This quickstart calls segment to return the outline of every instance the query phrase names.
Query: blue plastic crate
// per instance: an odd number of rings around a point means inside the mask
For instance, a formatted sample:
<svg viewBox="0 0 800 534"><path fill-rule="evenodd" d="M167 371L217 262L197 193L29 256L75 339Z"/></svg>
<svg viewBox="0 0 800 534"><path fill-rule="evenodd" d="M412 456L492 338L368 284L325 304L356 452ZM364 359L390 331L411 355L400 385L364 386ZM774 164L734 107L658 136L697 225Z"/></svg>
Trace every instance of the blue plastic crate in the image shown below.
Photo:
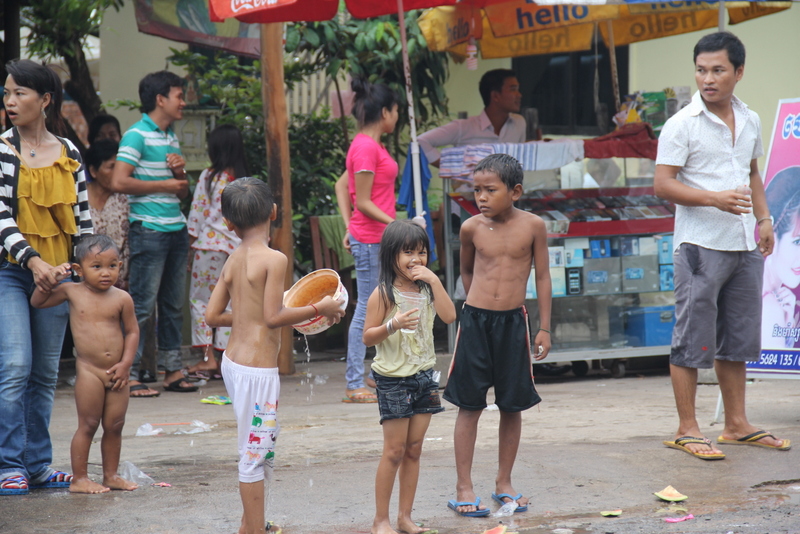
<svg viewBox="0 0 800 534"><path fill-rule="evenodd" d="M659 346L671 344L673 330L675 323L675 306L634 307L628 307L625 312L624 325L624 330L629 346Z"/></svg>

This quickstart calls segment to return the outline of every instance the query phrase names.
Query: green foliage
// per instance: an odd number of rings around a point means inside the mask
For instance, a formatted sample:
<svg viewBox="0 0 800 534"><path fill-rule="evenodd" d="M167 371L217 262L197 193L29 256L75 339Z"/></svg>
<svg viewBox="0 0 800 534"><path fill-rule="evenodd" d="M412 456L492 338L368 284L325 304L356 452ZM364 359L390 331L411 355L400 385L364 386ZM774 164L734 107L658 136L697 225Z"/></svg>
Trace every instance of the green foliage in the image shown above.
<svg viewBox="0 0 800 534"><path fill-rule="evenodd" d="M334 189L334 184L344 170L348 143L338 123L330 119L329 110L325 108L319 115L292 115L289 129L291 166L293 225L293 231L296 241L296 258L303 266L305 270L310 271L312 266L312 250L309 217L316 215L338 214Z"/></svg>
<svg viewBox="0 0 800 534"><path fill-rule="evenodd" d="M21 9L21 25L28 27L31 31L28 41L28 47L31 52L47 58L75 57L89 34L97 36L104 11L109 8L118 9L123 6L123 0L36 0Z"/></svg>
<svg viewBox="0 0 800 534"><path fill-rule="evenodd" d="M409 124L407 108L401 41L397 16L386 16L366 20L348 19L342 22L339 17L329 21L310 23L296 23L288 26L286 34L286 52L304 55L309 64L335 78L343 71L353 76L363 76L373 83L384 83L395 91L403 103L400 107L400 118L394 135L395 155L401 154L400 145L401 130ZM416 21L419 13L412 11L406 14L406 27L417 125L421 126L447 113L447 99L442 88L448 75L446 54L430 51Z"/></svg>
<svg viewBox="0 0 800 534"><path fill-rule="evenodd" d="M296 262L303 270L310 271L312 256L311 236L307 221L309 216L337 213L336 202L333 185L345 167L345 158L348 147L341 126L330 119L330 112L326 109L316 115L292 115L289 126L292 194L293 228ZM242 130L250 173L264 180L268 180L260 73L260 62L220 53L210 56L203 53L173 50L169 61L185 69L190 80L195 86L201 105L220 109L215 124L234 124ZM292 87L310 71L308 65L288 65L284 66L287 86Z"/></svg>

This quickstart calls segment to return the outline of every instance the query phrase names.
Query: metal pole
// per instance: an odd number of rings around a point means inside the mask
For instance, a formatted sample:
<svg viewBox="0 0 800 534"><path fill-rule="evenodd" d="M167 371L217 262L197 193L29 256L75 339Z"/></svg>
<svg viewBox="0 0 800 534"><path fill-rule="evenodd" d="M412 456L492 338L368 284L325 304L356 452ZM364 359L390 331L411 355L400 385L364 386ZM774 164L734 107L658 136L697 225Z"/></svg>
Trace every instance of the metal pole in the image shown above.
<svg viewBox="0 0 800 534"><path fill-rule="evenodd" d="M615 112L619 112L621 99L619 85L614 36L612 21L607 21L607 25L609 44L609 53L611 69L611 73L615 107Z"/></svg>
<svg viewBox="0 0 800 534"><path fill-rule="evenodd" d="M414 190L414 198L416 214L425 225L422 217L425 213L423 209L419 152L415 120L413 92L412 88L409 58L403 6L403 0L397 0L402 51L409 119L410 124L411 142L412 174Z"/></svg>
<svg viewBox="0 0 800 534"><path fill-rule="evenodd" d="M725 31L725 4L724 0L720 0L718 8L718 31Z"/></svg>

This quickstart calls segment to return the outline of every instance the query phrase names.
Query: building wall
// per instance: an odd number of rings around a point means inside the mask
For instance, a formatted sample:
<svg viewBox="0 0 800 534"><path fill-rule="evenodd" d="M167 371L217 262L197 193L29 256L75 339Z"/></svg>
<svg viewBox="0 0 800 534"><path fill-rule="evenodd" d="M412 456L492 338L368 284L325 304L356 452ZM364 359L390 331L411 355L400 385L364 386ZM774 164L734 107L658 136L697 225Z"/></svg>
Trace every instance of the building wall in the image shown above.
<svg viewBox="0 0 800 534"><path fill-rule="evenodd" d="M744 76L737 86L736 95L761 116L765 152L768 149L779 99L800 98L800 35L796 30L800 23L800 5L794 5L791 9L735 25L725 27L744 41L747 52ZM688 85L696 92L692 57L694 45L705 32L695 32L684 35L660 39L632 45L630 49L630 90L660 90L667 86Z"/></svg>
<svg viewBox="0 0 800 534"><path fill-rule="evenodd" d="M478 86L481 76L486 72L493 69L511 67L511 58L507 59L479 60L477 70L471 71L466 68L466 63L457 64L450 60L450 75L448 80L445 84L445 92L449 101L449 110L452 117L456 119L458 112L467 112L469 116L480 114L484 107L479 93Z"/></svg>
<svg viewBox="0 0 800 534"><path fill-rule="evenodd" d="M137 28L133 2L126 2L119 12L113 9L106 10L100 32L101 41L100 90L100 96L108 112L116 116L120 121L123 132L141 117L139 112L121 108L116 110L109 106L109 102L121 99L128 99L138 101L138 84L141 78L148 73L166 68L180 73L180 69L168 64L165 58L171 55L170 48L185 49L186 45L161 38L140 33Z"/></svg>

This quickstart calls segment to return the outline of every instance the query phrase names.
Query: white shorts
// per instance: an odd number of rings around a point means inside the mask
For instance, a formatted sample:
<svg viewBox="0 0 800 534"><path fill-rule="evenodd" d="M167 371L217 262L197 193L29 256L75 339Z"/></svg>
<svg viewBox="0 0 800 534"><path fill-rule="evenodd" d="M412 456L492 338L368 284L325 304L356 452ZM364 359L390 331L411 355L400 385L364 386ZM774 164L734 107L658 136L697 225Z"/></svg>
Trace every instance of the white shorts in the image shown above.
<svg viewBox="0 0 800 534"><path fill-rule="evenodd" d="M280 428L277 418L277 411L280 388L278 368L261 368L244 366L233 362L223 353L221 368L224 382L237 418L239 463L239 481L247 483L257 482L266 479L271 481L274 464L274 454L275 444Z"/></svg>

